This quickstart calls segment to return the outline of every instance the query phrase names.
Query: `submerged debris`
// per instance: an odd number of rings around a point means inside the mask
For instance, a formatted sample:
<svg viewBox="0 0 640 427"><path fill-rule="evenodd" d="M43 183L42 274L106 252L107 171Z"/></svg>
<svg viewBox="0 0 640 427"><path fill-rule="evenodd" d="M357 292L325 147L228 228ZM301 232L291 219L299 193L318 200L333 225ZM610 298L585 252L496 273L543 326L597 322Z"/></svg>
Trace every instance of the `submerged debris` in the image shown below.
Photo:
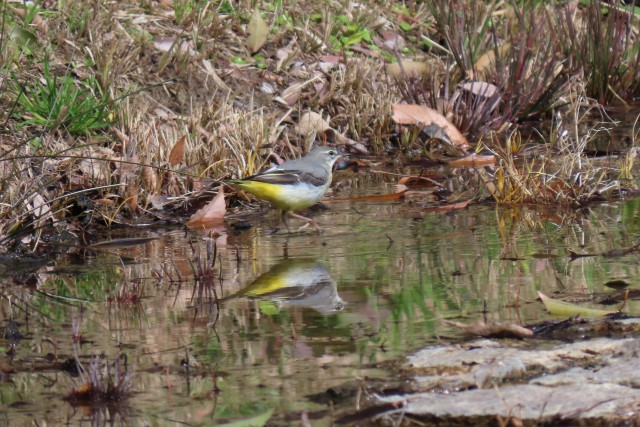
<svg viewBox="0 0 640 427"><path fill-rule="evenodd" d="M103 403L120 401L130 396L133 388L132 373L128 365L126 356L121 355L114 361L113 366L107 359L103 359L97 356L85 367L83 372L82 377L85 382L72 390L70 394L66 396L66 400L72 403Z"/></svg>

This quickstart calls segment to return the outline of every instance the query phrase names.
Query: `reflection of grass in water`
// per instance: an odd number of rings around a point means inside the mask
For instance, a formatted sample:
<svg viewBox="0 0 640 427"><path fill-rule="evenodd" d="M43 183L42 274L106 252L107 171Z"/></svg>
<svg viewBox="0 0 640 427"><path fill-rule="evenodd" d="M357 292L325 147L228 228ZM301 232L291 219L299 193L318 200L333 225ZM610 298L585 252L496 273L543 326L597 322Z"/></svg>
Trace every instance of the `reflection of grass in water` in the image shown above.
<svg viewBox="0 0 640 427"><path fill-rule="evenodd" d="M94 302L106 301L109 294L115 292L121 273L121 267L108 267L76 276L59 275L54 277L45 283L44 289L58 297L72 298L85 301Z"/></svg>

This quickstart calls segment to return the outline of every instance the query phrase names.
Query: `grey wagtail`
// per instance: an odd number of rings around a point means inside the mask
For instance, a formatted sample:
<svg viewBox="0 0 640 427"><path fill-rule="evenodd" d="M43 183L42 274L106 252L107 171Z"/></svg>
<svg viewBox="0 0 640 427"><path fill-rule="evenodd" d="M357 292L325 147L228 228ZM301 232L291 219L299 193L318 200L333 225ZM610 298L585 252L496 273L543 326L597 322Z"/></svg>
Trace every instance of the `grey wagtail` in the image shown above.
<svg viewBox="0 0 640 427"><path fill-rule="evenodd" d="M307 221L307 226L312 225L319 231L319 227L315 220L297 214L291 211L304 209L313 205L319 201L331 184L332 178L332 167L340 155L337 149L324 146L315 147L307 156L300 159L289 160L258 174L239 180L231 180L226 183L237 189L249 192L258 198L270 202L273 207L282 210L282 220L289 233L288 215Z"/></svg>

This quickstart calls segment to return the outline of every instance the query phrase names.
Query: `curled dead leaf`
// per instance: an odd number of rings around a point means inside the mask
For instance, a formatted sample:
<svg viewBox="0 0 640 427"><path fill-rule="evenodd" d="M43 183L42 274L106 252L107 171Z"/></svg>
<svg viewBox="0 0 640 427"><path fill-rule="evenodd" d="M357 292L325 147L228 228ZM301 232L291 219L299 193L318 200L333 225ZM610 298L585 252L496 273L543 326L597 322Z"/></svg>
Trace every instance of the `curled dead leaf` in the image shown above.
<svg viewBox="0 0 640 427"><path fill-rule="evenodd" d="M441 176L434 174L426 174L418 176L405 176L401 178L398 182L398 184L404 185L409 188L416 189L414 188L435 187L441 185L433 179L442 178Z"/></svg>
<svg viewBox="0 0 640 427"><path fill-rule="evenodd" d="M180 138L172 148L169 155L169 162L172 166L180 163L184 161L185 148L185 144L187 136L188 135L184 135L184 136Z"/></svg>
<svg viewBox="0 0 640 427"><path fill-rule="evenodd" d="M535 334L529 329L513 323L492 323L478 322L469 324L443 319L443 323L460 328L470 333L484 337L491 338L514 338L521 339L530 337Z"/></svg>
<svg viewBox="0 0 640 427"><path fill-rule="evenodd" d="M224 220L224 216L226 212L226 207L225 203L223 186L220 186L218 193L208 204L196 212L187 222L187 227L194 229L204 229L213 227L222 224Z"/></svg>
<svg viewBox="0 0 640 427"><path fill-rule="evenodd" d="M463 90L467 91L477 96L484 98L490 98L498 93L498 87L490 83L481 81L473 81L465 83L461 86Z"/></svg>
<svg viewBox="0 0 640 427"><path fill-rule="evenodd" d="M139 213L138 196L138 188L134 181L127 184L126 203L131 212L137 214Z"/></svg>
<svg viewBox="0 0 640 427"><path fill-rule="evenodd" d="M388 75L396 79L401 79L405 77L414 78L418 78L422 77L428 73L429 68L426 63L408 60L388 64L386 68Z"/></svg>
<svg viewBox="0 0 640 427"><path fill-rule="evenodd" d="M426 106L411 104L392 104L393 111L392 120L398 124L410 124L428 126L434 126L441 129L446 135L453 145L459 148L469 148L469 143L459 130L440 113Z"/></svg>
<svg viewBox="0 0 640 427"><path fill-rule="evenodd" d="M92 179L98 182L106 182L110 180L112 173L112 164L111 160L116 160L116 155L112 149L105 147L87 147L89 148L74 151L74 155L82 158L78 165L83 175ZM116 168L120 162L116 162Z"/></svg>
<svg viewBox="0 0 640 427"><path fill-rule="evenodd" d="M146 165L142 167L141 173L144 189L150 193L155 193L158 189L158 177L156 173L151 166Z"/></svg>
<svg viewBox="0 0 640 427"><path fill-rule="evenodd" d="M315 112L309 111L300 117L299 121L295 128L296 133L302 136L306 136L314 132L318 133L322 133L331 128L329 124L320 114Z"/></svg>
<svg viewBox="0 0 640 427"><path fill-rule="evenodd" d="M619 311L617 310L604 310L585 307L551 298L539 291L538 292L538 296L543 303L548 312L553 315L564 316L598 317L600 317L616 313Z"/></svg>
<svg viewBox="0 0 640 427"><path fill-rule="evenodd" d="M496 163L496 157L492 155L479 155L474 153L466 157L449 161L448 164L453 167L461 167L476 168L491 165Z"/></svg>
<svg viewBox="0 0 640 427"><path fill-rule="evenodd" d="M424 210L428 211L445 212L462 209L466 208L470 203L472 199L468 200L451 204L444 205L427 208Z"/></svg>
<svg viewBox="0 0 640 427"><path fill-rule="evenodd" d="M495 65L496 61L496 50L498 55L502 56L506 55L510 48L510 43L505 43L505 44L498 46L497 49L492 49L488 51L484 54L479 57L476 61L473 68L475 77L478 78L488 71L491 67Z"/></svg>
<svg viewBox="0 0 640 427"><path fill-rule="evenodd" d="M252 54L256 53L265 43L267 39L269 32L269 28L257 9L253 14L251 19L248 25L248 31L249 35L246 42L249 50Z"/></svg>

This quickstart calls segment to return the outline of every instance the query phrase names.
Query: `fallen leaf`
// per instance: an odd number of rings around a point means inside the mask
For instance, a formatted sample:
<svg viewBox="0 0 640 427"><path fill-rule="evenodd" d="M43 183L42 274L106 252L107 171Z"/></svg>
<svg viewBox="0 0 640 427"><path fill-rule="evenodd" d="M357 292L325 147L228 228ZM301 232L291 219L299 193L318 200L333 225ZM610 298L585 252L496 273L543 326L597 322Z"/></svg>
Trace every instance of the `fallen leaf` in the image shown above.
<svg viewBox="0 0 640 427"><path fill-rule="evenodd" d="M360 154L365 155L369 154L369 152L365 145L359 142L355 141L332 129L334 133L335 142L338 144L347 146L355 152Z"/></svg>
<svg viewBox="0 0 640 427"><path fill-rule="evenodd" d="M33 18L32 16L31 25L38 27L41 31L46 32L48 28L46 21L45 22L39 12ZM26 9L22 8L13 8L13 11L24 20L27 14Z"/></svg>
<svg viewBox="0 0 640 427"><path fill-rule="evenodd" d="M260 91L266 94L272 95L273 94L276 92L276 89L271 83L267 82L262 82L260 85Z"/></svg>
<svg viewBox="0 0 640 427"><path fill-rule="evenodd" d="M11 30L9 34L9 38L19 47L23 50L30 51L40 46L38 42L36 37L33 33L25 29L16 26Z"/></svg>
<svg viewBox="0 0 640 427"><path fill-rule="evenodd" d="M115 202L113 200L106 198L99 198L101 199L97 199L93 200L94 203L100 205L104 206L113 207L115 206Z"/></svg>
<svg viewBox="0 0 640 427"><path fill-rule="evenodd" d="M328 122L318 113L309 111L300 118L298 123L295 128L296 133L302 136L306 136L314 132L320 134L331 128Z"/></svg>
<svg viewBox="0 0 640 427"><path fill-rule="evenodd" d="M467 207L470 203L472 199L468 200L451 204L433 207L427 208L424 210L427 211L446 212L456 210L463 209Z"/></svg>
<svg viewBox="0 0 640 427"><path fill-rule="evenodd" d="M392 51L396 50L401 51L405 46L405 41L403 37L396 32L383 30L378 32L382 38L382 45L376 41L376 45L380 47L384 47Z"/></svg>
<svg viewBox="0 0 640 427"><path fill-rule="evenodd" d="M127 192L126 203L130 211L135 214L139 214L138 193L138 188L134 181L127 183Z"/></svg>
<svg viewBox="0 0 640 427"><path fill-rule="evenodd" d="M538 291L538 296L542 301L548 312L553 315L566 316L596 317L600 317L620 312L617 310L609 310L593 309L580 306L570 303L553 299Z"/></svg>
<svg viewBox="0 0 640 427"><path fill-rule="evenodd" d="M80 170L85 177L90 178L98 182L107 182L111 179L112 173L112 160L118 160L113 150L107 147L88 147L74 152L75 155L83 159L79 162L78 166ZM116 167L117 167L120 162L116 162Z"/></svg>
<svg viewBox="0 0 640 427"><path fill-rule="evenodd" d="M157 210L162 210L164 206L170 202L169 198L167 196L159 195L154 195L150 197L149 196L148 200L152 205L153 208Z"/></svg>
<svg viewBox="0 0 640 427"><path fill-rule="evenodd" d="M387 65L386 69L388 74L392 77L396 79L401 79L405 77L414 78L419 78L427 74L429 69L426 63L408 60L392 63Z"/></svg>
<svg viewBox="0 0 640 427"><path fill-rule="evenodd" d="M216 85L226 92L230 92L231 90L218 75L215 69L209 60L203 60L203 66L208 75L210 76Z"/></svg>
<svg viewBox="0 0 640 427"><path fill-rule="evenodd" d="M153 168L148 165L143 166L141 171L143 186L146 191L150 193L155 193L158 189L158 184L159 180L157 175Z"/></svg>
<svg viewBox="0 0 640 427"><path fill-rule="evenodd" d="M508 323L490 323L478 322L469 324L443 319L444 323L460 328L470 333L484 337L491 338L514 338L521 339L533 336L533 332L529 329L516 324Z"/></svg>
<svg viewBox="0 0 640 427"><path fill-rule="evenodd" d="M479 57L476 61L473 68L475 77L479 77L482 74L489 70L491 66L495 65L496 61L496 49L492 49L487 52ZM497 47L497 51L499 56L503 56L507 53L510 48L510 43L506 43Z"/></svg>
<svg viewBox="0 0 640 427"><path fill-rule="evenodd" d="M427 106L411 104L392 104L393 111L392 120L398 124L413 124L426 126L433 125L443 130L453 145L462 148L469 148L468 142L461 132L441 114Z"/></svg>
<svg viewBox="0 0 640 427"><path fill-rule="evenodd" d="M412 188L434 187L439 185L439 183L433 179L442 178L442 177L436 174L425 174L418 176L405 176L401 178L397 183L405 186L414 189Z"/></svg>
<svg viewBox="0 0 640 427"><path fill-rule="evenodd" d="M249 35L247 39L247 46L249 50L252 54L256 53L265 43L267 39L269 32L269 27L263 19L258 10L256 10L253 14L251 19L248 25L248 31Z"/></svg>
<svg viewBox="0 0 640 427"><path fill-rule="evenodd" d="M188 135L184 135L183 137L179 139L177 143L172 148L169 155L169 162L171 165L175 165L179 163L183 162L184 158L185 150L185 144L187 136Z"/></svg>
<svg viewBox="0 0 640 427"><path fill-rule="evenodd" d="M113 130L114 133L119 140L125 145L130 143L130 137L123 132L118 129L114 127Z"/></svg>
<svg viewBox="0 0 640 427"><path fill-rule="evenodd" d="M335 64L341 63L344 59L342 56L334 55L327 55L323 56L320 56L318 59L319 61L328 63Z"/></svg>
<svg viewBox="0 0 640 427"><path fill-rule="evenodd" d="M89 400L95 391L94 387L90 382L86 382L77 387L74 388L69 396L67 396L68 399L77 400Z"/></svg>
<svg viewBox="0 0 640 427"><path fill-rule="evenodd" d="M198 55L193 46L191 42L186 40L181 42L178 38L174 37L159 37L154 40L154 46L159 50L163 52L169 52L175 49L181 53L186 53L192 56Z"/></svg>
<svg viewBox="0 0 640 427"><path fill-rule="evenodd" d="M277 62L276 63L276 73L284 69L287 69L294 59L299 52L298 50L293 48L294 44L294 40L286 46L277 50L276 53Z"/></svg>
<svg viewBox="0 0 640 427"><path fill-rule="evenodd" d="M218 194L213 198L214 199L201 209L196 212L187 222L187 227L192 228L200 228L198 229L210 228L223 223L226 210L224 195L223 186L219 186Z"/></svg>
<svg viewBox="0 0 640 427"><path fill-rule="evenodd" d="M468 82L462 85L462 89L471 93L474 95L485 98L490 98L498 93L498 87L492 84L487 82L477 81L471 81L473 82Z"/></svg>
<svg viewBox="0 0 640 427"><path fill-rule="evenodd" d="M474 153L466 157L449 161L447 165L454 167L461 167L476 168L489 165L496 163L496 157L492 155L479 155Z"/></svg>

